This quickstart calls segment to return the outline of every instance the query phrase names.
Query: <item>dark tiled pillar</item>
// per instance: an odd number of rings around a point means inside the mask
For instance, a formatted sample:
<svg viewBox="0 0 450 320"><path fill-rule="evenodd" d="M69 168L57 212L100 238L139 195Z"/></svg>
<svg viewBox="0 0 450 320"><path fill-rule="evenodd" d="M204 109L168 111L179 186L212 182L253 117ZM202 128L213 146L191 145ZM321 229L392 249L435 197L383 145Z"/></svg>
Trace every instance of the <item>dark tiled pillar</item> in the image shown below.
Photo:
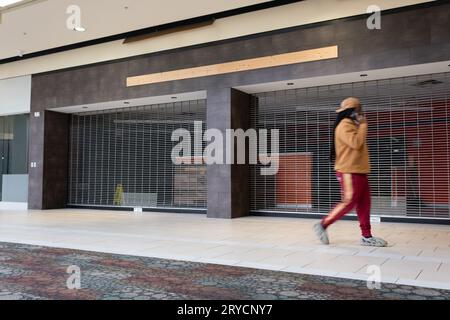
<svg viewBox="0 0 450 320"><path fill-rule="evenodd" d="M30 113L29 130L29 178L28 201L28 209L42 209L42 202L43 186L42 182L43 170L43 158L44 154L43 150L44 146L44 113L43 111L39 113L39 117L35 117L35 113L33 111ZM36 163L36 167L32 167L30 163Z"/></svg>
<svg viewBox="0 0 450 320"><path fill-rule="evenodd" d="M52 209L65 208L67 201L68 179L69 126L70 115L51 111L41 111L39 117L35 117L33 112L31 115L29 133L30 133L29 154L29 162L35 162L37 167L29 167L29 188L28 205L29 209Z"/></svg>
<svg viewBox="0 0 450 320"><path fill-rule="evenodd" d="M215 164L213 165L208 165L207 172L208 193L207 194L207 216L213 218L236 218L248 215L249 209L249 169L248 165L228 164ZM207 95L207 125L208 129L213 128L221 130L224 137L226 129L240 129L247 130L249 127L249 116L250 96L247 94L234 89L226 88L213 88L208 90Z"/></svg>

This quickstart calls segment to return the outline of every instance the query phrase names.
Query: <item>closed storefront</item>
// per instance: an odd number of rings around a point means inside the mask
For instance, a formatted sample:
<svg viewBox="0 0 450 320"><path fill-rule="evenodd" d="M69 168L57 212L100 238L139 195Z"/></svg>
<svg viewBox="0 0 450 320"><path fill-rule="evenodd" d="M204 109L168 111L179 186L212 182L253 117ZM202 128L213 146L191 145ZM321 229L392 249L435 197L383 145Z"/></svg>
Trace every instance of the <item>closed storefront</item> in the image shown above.
<svg viewBox="0 0 450 320"><path fill-rule="evenodd" d="M366 9L360 6L350 13L335 4L341 13L334 16L311 18L308 0L295 5L297 15L286 6L224 16L215 14L207 19L212 24L192 29L189 20L178 21L182 31L175 28L170 35L165 33L166 24L153 26L146 31L126 32L102 39L101 47L82 45L82 60L76 58L65 45L59 49L67 61L44 67L40 61L30 76L28 169L28 208L35 210L57 209L66 207L143 209L149 211L206 213L208 217L230 219L252 215L267 215L318 218L328 213L341 198L339 185L329 158L332 129L340 102L346 97L355 96L361 99L369 124L368 142L372 169L369 177L372 197L372 214L384 217L379 221L394 221L450 223L449 108L450 78L449 4L437 1L415 5L386 5L382 11L382 30L369 25ZM173 141L172 134L178 128L190 135L192 152L173 157L173 152L181 142L179 138ZM259 13L275 17L283 24L275 25ZM16 112L1 114L5 116L27 113L16 104ZM249 142L246 153L238 154L245 139ZM8 87L2 95L16 92ZM9 97L1 107L11 104Z"/></svg>
<svg viewBox="0 0 450 320"><path fill-rule="evenodd" d="M262 93L256 95L251 106L251 121L254 128L278 129L280 137L279 150L279 169L277 175L265 176L260 174L260 165L252 165L251 170L251 210L255 212L327 213L340 199L339 186L329 156L330 143L336 110L341 100L350 96L360 97L369 123L368 143L370 150L372 171L370 175L373 214L384 216L438 218L449 219L450 169L449 161L450 149L449 124L450 120L450 74L443 73L423 76L409 77Z"/></svg>
<svg viewBox="0 0 450 320"><path fill-rule="evenodd" d="M77 114L71 115L69 178L69 205L81 206L163 208L202 209L206 208L206 168L204 164L182 164L172 161L171 152L178 141L172 141L172 131L181 128L194 132L194 121L206 122L206 100L181 102L135 107Z"/></svg>
<svg viewBox="0 0 450 320"><path fill-rule="evenodd" d="M27 200L28 182L28 168L27 164L28 158L28 137L27 133L29 117L28 113L9 116L0 116L0 193L0 197L2 206L9 203L22 204L26 204Z"/></svg>
<svg viewBox="0 0 450 320"><path fill-rule="evenodd" d="M18 77L5 79L0 80L0 210L23 210L27 208L28 194L29 169L28 162L28 151L29 145L28 140L29 118L31 94L31 76L22 76Z"/></svg>

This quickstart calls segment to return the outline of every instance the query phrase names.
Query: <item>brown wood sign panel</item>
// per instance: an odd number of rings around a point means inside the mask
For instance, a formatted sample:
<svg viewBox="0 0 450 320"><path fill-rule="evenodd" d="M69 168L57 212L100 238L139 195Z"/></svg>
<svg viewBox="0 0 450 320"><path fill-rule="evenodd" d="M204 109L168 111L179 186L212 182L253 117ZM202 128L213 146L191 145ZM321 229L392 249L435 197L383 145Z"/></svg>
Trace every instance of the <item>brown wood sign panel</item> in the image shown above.
<svg viewBox="0 0 450 320"><path fill-rule="evenodd" d="M244 71L301 63L336 58L338 57L338 46L331 46L320 48L300 51L249 59L191 68L170 71L131 77L127 77L127 87L151 84L163 82L187 79L208 76Z"/></svg>

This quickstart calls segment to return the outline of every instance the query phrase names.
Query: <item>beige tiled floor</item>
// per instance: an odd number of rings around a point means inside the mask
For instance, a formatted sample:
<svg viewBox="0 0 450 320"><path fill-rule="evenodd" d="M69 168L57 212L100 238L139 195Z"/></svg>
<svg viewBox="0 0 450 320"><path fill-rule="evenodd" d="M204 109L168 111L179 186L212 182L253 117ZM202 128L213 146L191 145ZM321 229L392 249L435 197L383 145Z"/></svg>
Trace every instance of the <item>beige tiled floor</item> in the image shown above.
<svg viewBox="0 0 450 320"><path fill-rule="evenodd" d="M356 273L360 270L369 265L382 265L387 260L386 258L357 256L341 255L330 261L324 261L321 259L315 261L305 266L305 267L310 268L327 270L331 271Z"/></svg>
<svg viewBox="0 0 450 320"><path fill-rule="evenodd" d="M329 246L319 245L312 231L315 220L268 217L249 217L233 220L208 219L203 215L190 215L163 213L151 213L137 214L126 212L82 210L54 210L17 212L11 211L0 211L0 241L33 244L87 250L223 264L348 278L364 280L369 278L368 267L374 265L380 268L382 281L412 285L450 289L450 226L382 223L373 225L374 234L387 239L391 245L386 248L363 247L359 245L359 230L356 222L340 221L329 229L331 242Z"/></svg>

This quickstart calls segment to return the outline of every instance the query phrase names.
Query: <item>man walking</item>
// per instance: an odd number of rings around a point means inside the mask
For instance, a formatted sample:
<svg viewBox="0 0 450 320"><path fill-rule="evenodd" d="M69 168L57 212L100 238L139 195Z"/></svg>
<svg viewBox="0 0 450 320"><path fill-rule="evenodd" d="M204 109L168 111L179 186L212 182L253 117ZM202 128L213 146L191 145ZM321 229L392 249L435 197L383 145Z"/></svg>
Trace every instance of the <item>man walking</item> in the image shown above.
<svg viewBox="0 0 450 320"><path fill-rule="evenodd" d="M326 231L328 227L355 208L358 218L362 234L361 244L367 246L373 246L382 247L387 246L387 242L380 238L373 237L371 233L370 217L371 201L370 188L367 175L370 171L369 154L366 139L368 126L365 118L362 112L362 108L359 99L351 97L342 101L340 108L336 110L337 116L334 126L332 143L330 153L330 158L335 164L335 169L337 178L340 183L342 200L323 220L315 225L314 229L320 241L324 244L329 244L328 236Z"/></svg>

